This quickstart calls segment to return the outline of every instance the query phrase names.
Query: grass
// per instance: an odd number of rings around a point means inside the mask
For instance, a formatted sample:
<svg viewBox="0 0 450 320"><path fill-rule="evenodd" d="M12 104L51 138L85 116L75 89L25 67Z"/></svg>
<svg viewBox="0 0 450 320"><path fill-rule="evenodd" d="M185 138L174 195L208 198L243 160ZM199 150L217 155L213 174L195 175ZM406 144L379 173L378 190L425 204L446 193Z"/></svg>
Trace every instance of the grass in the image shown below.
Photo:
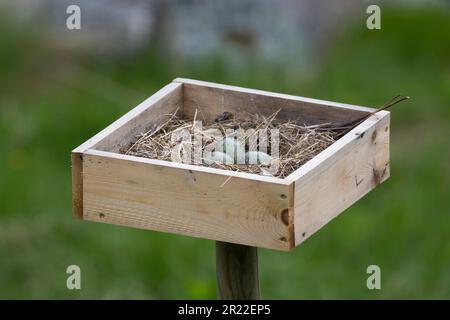
<svg viewBox="0 0 450 320"><path fill-rule="evenodd" d="M205 240L72 220L71 215L70 151L173 78L182 76L376 107L398 93L412 96L411 101L392 108L391 178L291 253L260 250L261 287L264 298L284 299L325 298L450 298L450 234L448 193L450 189L449 159L450 89L450 43L446 41L450 23L448 11L421 10L383 12L383 30L373 31L352 27L329 52L323 53L318 70L309 78L294 75L284 78L282 68L253 62L238 72L230 72L225 58L214 57L189 65L182 62L172 64L150 47L127 62L113 57L102 62L66 56L48 49L37 41L38 35L5 25L0 34L0 86L0 168L0 298L192 298L215 298L214 242ZM82 268L82 291L66 290L66 267L75 263ZM382 272L382 291L369 291L366 287L366 267L372 264L380 265Z"/></svg>

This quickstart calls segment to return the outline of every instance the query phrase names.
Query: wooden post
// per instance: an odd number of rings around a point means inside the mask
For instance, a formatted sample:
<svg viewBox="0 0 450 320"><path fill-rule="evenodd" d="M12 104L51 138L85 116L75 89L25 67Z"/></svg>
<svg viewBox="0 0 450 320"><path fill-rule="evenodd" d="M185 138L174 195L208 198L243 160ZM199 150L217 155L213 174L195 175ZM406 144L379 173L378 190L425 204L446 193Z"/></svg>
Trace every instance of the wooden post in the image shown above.
<svg viewBox="0 0 450 320"><path fill-rule="evenodd" d="M240 299L245 300L256 300L260 298L259 283L258 260L257 248L249 246L216 241L216 266L218 290L218 298L224 300Z"/></svg>

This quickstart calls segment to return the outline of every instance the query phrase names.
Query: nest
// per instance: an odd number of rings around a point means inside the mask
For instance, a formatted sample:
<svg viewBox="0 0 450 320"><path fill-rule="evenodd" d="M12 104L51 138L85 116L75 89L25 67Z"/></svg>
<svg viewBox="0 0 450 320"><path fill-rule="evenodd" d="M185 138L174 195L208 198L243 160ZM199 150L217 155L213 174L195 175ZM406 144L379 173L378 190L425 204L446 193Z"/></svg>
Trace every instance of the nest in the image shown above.
<svg viewBox="0 0 450 320"><path fill-rule="evenodd" d="M277 118L278 111L268 117L249 114L244 118L235 118L230 112L225 112L217 116L214 122L201 121L196 111L193 119L186 120L179 117L176 110L173 114L169 114L166 122L157 127L153 126L146 132L139 134L131 144L122 148L119 152L135 156L168 161L175 161L216 168L283 178L287 176L325 149L338 139L340 135L337 130L328 130L329 123L310 126L300 125L291 121L282 121ZM224 152L215 151L209 152L213 143L218 146L225 142ZM245 151L245 159L242 155L238 162L238 147ZM269 151L275 148L279 151L277 155ZM230 154L229 150L234 147L236 152ZM200 151L196 156L194 150ZM232 148L228 147L231 140ZM194 138L190 137L201 137L201 139ZM234 146L235 142L238 146Z"/></svg>
<svg viewBox="0 0 450 320"><path fill-rule="evenodd" d="M177 160L197 165L283 178L287 176L307 162L366 119L379 111L387 109L409 98L408 96L398 95L377 109L355 120L342 124L325 123L311 126L301 125L292 121L282 121L276 117L280 110L267 117L257 114L249 114L244 119L236 118L229 112L224 112L216 117L215 122L207 122L200 111L203 121L197 119L197 110L192 120L184 120L177 115L178 108L173 114L169 114L166 122L157 127L153 126L147 132L139 134L130 145L120 149L120 153L141 157L170 161ZM228 150L227 144L231 140L233 150L242 149L246 155L240 159L233 154L218 152L222 157L211 157L212 153L204 152L213 144ZM272 149L278 150L278 154L269 156L265 151ZM256 162L248 160L255 160L255 156L251 157L253 150L264 150L256 153ZM271 136L272 130L277 131L276 140ZM200 151L192 156L192 149ZM193 135L194 139L182 139ZM273 139L260 139L269 136ZM217 136L212 132L220 133Z"/></svg>

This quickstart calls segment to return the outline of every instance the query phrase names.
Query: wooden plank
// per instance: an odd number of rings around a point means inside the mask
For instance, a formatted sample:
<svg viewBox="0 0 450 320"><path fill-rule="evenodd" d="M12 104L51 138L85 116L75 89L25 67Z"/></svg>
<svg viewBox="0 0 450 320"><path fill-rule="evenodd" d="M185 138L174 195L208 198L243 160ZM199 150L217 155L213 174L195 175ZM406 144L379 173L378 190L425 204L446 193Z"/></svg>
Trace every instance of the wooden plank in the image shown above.
<svg viewBox="0 0 450 320"><path fill-rule="evenodd" d="M71 153L72 171L72 207L73 217L79 219L83 219L83 198L82 163L83 159L81 153Z"/></svg>
<svg viewBox="0 0 450 320"><path fill-rule="evenodd" d="M308 125L331 122L337 125L350 122L358 119L375 109L358 106L308 98L239 87L194 80L177 78L174 82L184 83L184 104L183 113L186 118L193 118L196 109L200 109L207 121L211 121L219 114L225 111L232 112L238 117L245 117L249 114L259 113L267 116L281 109L278 115L278 119L296 121L299 123Z"/></svg>
<svg viewBox="0 0 450 320"><path fill-rule="evenodd" d="M293 233L289 223L289 196L292 185L243 178L235 176L223 183L229 178L225 175L195 170L187 170L176 166L158 165L146 159L92 150L88 150L83 157L83 187L84 219L113 224L186 235L221 241L282 250L291 250L293 245Z"/></svg>
<svg viewBox="0 0 450 320"><path fill-rule="evenodd" d="M126 160L135 162L139 162L154 165L193 171L195 172L208 173L218 175L226 179L235 177L245 179L258 181L284 185L290 185L291 183L285 179L243 172L234 171L204 166L167 161L142 157L133 156L129 155L98 150L93 149L86 151L92 154Z"/></svg>
<svg viewBox="0 0 450 320"><path fill-rule="evenodd" d="M378 185L389 177L389 125L390 113L382 110L362 123L291 175L286 180L295 182L294 193L294 212L295 246L301 243L319 229Z"/></svg>
<svg viewBox="0 0 450 320"><path fill-rule="evenodd" d="M178 83L170 83L137 106L87 141L72 151L75 152L83 152L89 149L94 148L101 150L117 152L121 146L127 145L134 139L136 134L146 131L150 126L161 124L167 118L167 114L172 114L178 107L182 109L182 84Z"/></svg>
<svg viewBox="0 0 450 320"><path fill-rule="evenodd" d="M217 287L218 298L224 300L258 300L260 297L259 280L258 259L258 251L256 247L253 247L216 241L216 268L218 289Z"/></svg>

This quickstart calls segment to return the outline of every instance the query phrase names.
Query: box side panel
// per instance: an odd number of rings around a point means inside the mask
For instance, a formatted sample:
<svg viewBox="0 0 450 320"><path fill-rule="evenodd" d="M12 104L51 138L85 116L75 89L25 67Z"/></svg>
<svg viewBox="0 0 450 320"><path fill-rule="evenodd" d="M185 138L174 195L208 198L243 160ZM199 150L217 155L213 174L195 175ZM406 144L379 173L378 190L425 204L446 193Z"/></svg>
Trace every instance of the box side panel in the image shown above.
<svg viewBox="0 0 450 320"><path fill-rule="evenodd" d="M389 112L382 112L382 116L373 116L347 134L342 139L346 144L334 151L331 146L328 154L326 149L317 165L312 162L305 164L305 172L295 181L294 212L295 245L300 244L327 223L389 177Z"/></svg>
<svg viewBox="0 0 450 320"><path fill-rule="evenodd" d="M226 111L233 113L235 117L242 117L246 118L251 114L260 114L268 116L280 110L276 118L282 120L296 121L301 124L311 125L331 122L336 125L340 125L346 123L359 119L368 113L370 109L358 108L360 109L345 108L332 103L328 104L322 104L315 100L279 94L271 93L264 94L264 91L239 88L235 90L228 86L208 84L202 85L192 80L192 82L183 82L184 86L184 106L183 113L186 118L191 118L195 115L195 110L198 109L200 114L208 121L212 121L220 114Z"/></svg>
<svg viewBox="0 0 450 320"><path fill-rule="evenodd" d="M109 157L88 152L83 156L83 202L84 219L112 224L173 233L280 250L290 250L293 245L293 230L290 230L286 215L289 211L288 193L291 186L235 177L228 179L220 175Z"/></svg>
<svg viewBox="0 0 450 320"><path fill-rule="evenodd" d="M81 153L74 152L71 154L72 170L72 210L74 218L83 219L83 192L82 169L82 163L83 159Z"/></svg>
<svg viewBox="0 0 450 320"><path fill-rule="evenodd" d="M170 119L171 115L176 111L181 113L182 107L182 90L183 85L178 83L171 83L153 95L148 99L112 124L93 138L95 142L87 147L105 151L117 152L123 147L128 147L131 142L136 139L136 135L144 133L157 128L165 122Z"/></svg>

